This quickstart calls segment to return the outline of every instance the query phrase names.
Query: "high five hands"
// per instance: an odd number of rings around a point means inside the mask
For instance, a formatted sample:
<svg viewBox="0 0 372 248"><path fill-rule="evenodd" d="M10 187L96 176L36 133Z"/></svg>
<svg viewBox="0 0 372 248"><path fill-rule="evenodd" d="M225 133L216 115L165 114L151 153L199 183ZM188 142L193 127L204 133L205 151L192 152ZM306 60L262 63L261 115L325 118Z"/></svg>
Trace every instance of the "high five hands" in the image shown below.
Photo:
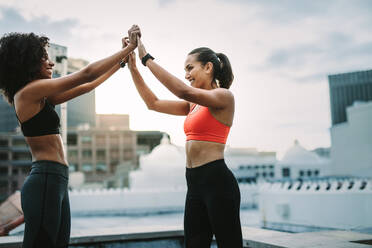
<svg viewBox="0 0 372 248"><path fill-rule="evenodd" d="M128 31L128 37L126 37L122 39L122 47L131 46L134 48L137 47L138 49L138 54L140 59L142 59L147 53L145 48L141 40L141 33L140 29L137 25L133 25ZM134 51L133 51L123 60L126 64L127 62L130 69L133 65L134 67L136 66L135 55Z"/></svg>
<svg viewBox="0 0 372 248"><path fill-rule="evenodd" d="M139 25L133 25L128 31L128 36L129 44L126 44L133 49L135 49L136 46L137 48L137 37L141 37L141 32L139 27L137 26Z"/></svg>

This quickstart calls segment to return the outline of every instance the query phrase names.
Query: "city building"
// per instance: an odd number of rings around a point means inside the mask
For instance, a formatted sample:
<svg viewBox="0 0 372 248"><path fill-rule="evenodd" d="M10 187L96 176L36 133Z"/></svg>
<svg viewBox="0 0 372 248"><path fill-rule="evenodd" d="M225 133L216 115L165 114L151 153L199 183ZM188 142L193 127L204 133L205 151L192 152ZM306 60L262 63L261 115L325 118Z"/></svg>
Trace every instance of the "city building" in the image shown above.
<svg viewBox="0 0 372 248"><path fill-rule="evenodd" d="M306 150L303 146L301 146L298 140L295 140L293 146L288 149L281 160L276 163L276 178L279 179L295 179L300 178L300 179L321 177L329 174L329 166L330 162L328 157L320 157L317 153Z"/></svg>
<svg viewBox="0 0 372 248"><path fill-rule="evenodd" d="M164 134L163 132L157 131L136 131L137 135L137 155L139 156L150 153L153 149L155 147L159 145L161 141ZM169 140L170 140L170 135L166 134Z"/></svg>
<svg viewBox="0 0 372 248"><path fill-rule="evenodd" d="M343 229L359 232L367 232L371 230L372 222L372 215L370 209L372 205L372 105L372 70L360 72L355 72L329 76L332 117L330 159L328 166L322 165L320 158L308 152L296 144L277 165L283 171L282 176L287 178L279 181L267 182L259 188L261 221L264 227L282 231L297 232L308 232L312 230ZM321 154L328 155L328 148L324 151L318 150Z"/></svg>
<svg viewBox="0 0 372 248"><path fill-rule="evenodd" d="M225 151L225 160L227 164L234 174L236 178L239 183L254 183L258 181L256 180L272 179L276 176L275 173L275 165L277 161L276 156L276 152L260 152L254 148L235 148L227 147Z"/></svg>
<svg viewBox="0 0 372 248"><path fill-rule="evenodd" d="M328 76L329 82L332 125L334 125L345 122L347 121L346 108L352 105L357 101L372 101L372 70L368 70L366 71L361 71L331 75Z"/></svg>
<svg viewBox="0 0 372 248"><path fill-rule="evenodd" d="M92 91L75 98L67 102L67 127L76 127L80 125L87 124L91 126L95 126L95 90ZM59 77L64 74L70 74L77 71L86 66L89 62L83 59L67 58L67 47L51 43L49 47L48 53L50 58L55 64L53 71L53 77L55 78ZM60 105L56 106L56 110L60 115Z"/></svg>
<svg viewBox="0 0 372 248"><path fill-rule="evenodd" d="M129 115L104 115L98 114L97 119L98 126L94 127L87 125L82 125L76 128L70 127L68 131L67 139L68 149L68 159L70 172L80 171L85 173L85 183L101 183L105 180L113 176L116 171L118 166L125 164L130 167L128 171L138 167L137 156L136 152L137 140L136 132L129 129Z"/></svg>
<svg viewBox="0 0 372 248"><path fill-rule="evenodd" d="M330 158L330 152L331 148L329 147L321 147L317 148L311 151L317 154L319 156L325 158Z"/></svg>
<svg viewBox="0 0 372 248"><path fill-rule="evenodd" d="M129 187L129 172L138 168L138 162L139 156L151 152L154 147L159 144L163 134L169 137L169 135L159 131L134 131L129 129L129 115L102 115L100 114L96 116L97 122L97 127L92 127L89 125L81 125L77 127L70 127L68 131L68 153L69 169L72 173L70 179L71 185L76 185L75 181L75 174L83 174L83 179L78 179L84 183L84 187L89 187L94 184L98 187ZM17 190L21 189L22 185L30 170L31 164L31 154L22 134L19 130L14 132L4 132L0 133L0 202ZM141 146L140 150L136 149Z"/></svg>
<svg viewBox="0 0 372 248"><path fill-rule="evenodd" d="M91 126L95 126L96 117L95 106L96 106L95 99L95 90L92 91L75 98L67 102L67 127L76 127L83 124L87 124ZM79 70L89 64L89 62L85 60L81 59L68 58L67 70L67 74L70 74Z"/></svg>
<svg viewBox="0 0 372 248"><path fill-rule="evenodd" d="M331 127L331 142L332 174L342 176L372 177L372 101L364 103L356 103L346 109L347 119L348 121Z"/></svg>
<svg viewBox="0 0 372 248"><path fill-rule="evenodd" d="M17 129L18 125L18 121L13 107L9 105L2 94L0 94L0 132L13 132Z"/></svg>
<svg viewBox="0 0 372 248"><path fill-rule="evenodd" d="M0 202L6 199L9 195L15 191L20 189L25 179L29 172L31 164L31 155L28 148L24 138L22 134L18 132L7 132L5 133L0 133Z"/></svg>

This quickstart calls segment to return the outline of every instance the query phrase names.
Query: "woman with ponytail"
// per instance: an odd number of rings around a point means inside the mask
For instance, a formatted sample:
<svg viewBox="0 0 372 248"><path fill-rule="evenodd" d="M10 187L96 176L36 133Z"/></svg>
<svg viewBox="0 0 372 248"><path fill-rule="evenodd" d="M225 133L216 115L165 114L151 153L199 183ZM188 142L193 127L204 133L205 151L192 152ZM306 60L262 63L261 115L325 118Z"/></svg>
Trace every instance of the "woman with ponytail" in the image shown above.
<svg viewBox="0 0 372 248"><path fill-rule="evenodd" d="M129 56L128 65L137 90L149 109L159 112L170 114L187 116L184 123L184 129L186 136L186 177L188 189L186 198L184 222L185 246L194 248L210 247L213 235L215 235L218 247L223 248L237 248L242 247L242 236L239 211L240 207L240 191L236 180L224 161L224 150L228 134L233 122L234 112L234 96L229 89L234 78L229 60L224 54L215 52L205 47L195 49L188 54L185 64L185 79L189 81L191 86L187 85L157 64L154 59L147 51L138 37L138 48L139 56L143 64L148 67L157 79L174 94L182 100L174 101L161 100L148 88L136 67L135 57L133 53Z"/></svg>

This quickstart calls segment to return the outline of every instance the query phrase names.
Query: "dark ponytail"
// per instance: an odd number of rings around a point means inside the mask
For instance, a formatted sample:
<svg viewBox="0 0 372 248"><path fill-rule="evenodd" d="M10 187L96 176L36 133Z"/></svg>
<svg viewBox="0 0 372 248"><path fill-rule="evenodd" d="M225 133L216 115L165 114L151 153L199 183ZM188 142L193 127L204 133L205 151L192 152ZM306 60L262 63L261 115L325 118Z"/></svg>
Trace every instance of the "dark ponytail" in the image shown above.
<svg viewBox="0 0 372 248"><path fill-rule="evenodd" d="M221 65L219 72L216 76L216 78L219 82L219 86L222 88L230 89L229 88L233 82L234 76L232 70L231 65L228 58L225 54L221 53L216 53L217 57L220 59Z"/></svg>
<svg viewBox="0 0 372 248"><path fill-rule="evenodd" d="M197 59L197 61L201 62L203 66L210 61L213 65L213 80L217 81L219 87L228 89L231 85L234 78L232 71L231 65L227 56L221 53L217 53L217 54L212 50L208 48L204 47L203 47L192 50L189 54L189 55L194 54L198 54Z"/></svg>

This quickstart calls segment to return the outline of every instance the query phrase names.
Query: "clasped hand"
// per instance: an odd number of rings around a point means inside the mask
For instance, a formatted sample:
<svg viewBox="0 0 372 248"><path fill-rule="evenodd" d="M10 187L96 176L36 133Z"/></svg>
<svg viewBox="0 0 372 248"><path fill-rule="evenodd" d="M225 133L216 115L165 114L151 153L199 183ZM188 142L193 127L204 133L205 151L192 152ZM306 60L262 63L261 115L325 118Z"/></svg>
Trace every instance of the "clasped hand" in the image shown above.
<svg viewBox="0 0 372 248"><path fill-rule="evenodd" d="M142 59L147 53L145 48L141 40L141 33L140 29L137 25L133 25L128 31L128 37L123 38L122 41L122 46L123 48L127 46L133 46L138 48L138 54L140 59ZM135 54L136 53L132 52L124 59L125 64L126 63L128 62L129 67L135 66Z"/></svg>

